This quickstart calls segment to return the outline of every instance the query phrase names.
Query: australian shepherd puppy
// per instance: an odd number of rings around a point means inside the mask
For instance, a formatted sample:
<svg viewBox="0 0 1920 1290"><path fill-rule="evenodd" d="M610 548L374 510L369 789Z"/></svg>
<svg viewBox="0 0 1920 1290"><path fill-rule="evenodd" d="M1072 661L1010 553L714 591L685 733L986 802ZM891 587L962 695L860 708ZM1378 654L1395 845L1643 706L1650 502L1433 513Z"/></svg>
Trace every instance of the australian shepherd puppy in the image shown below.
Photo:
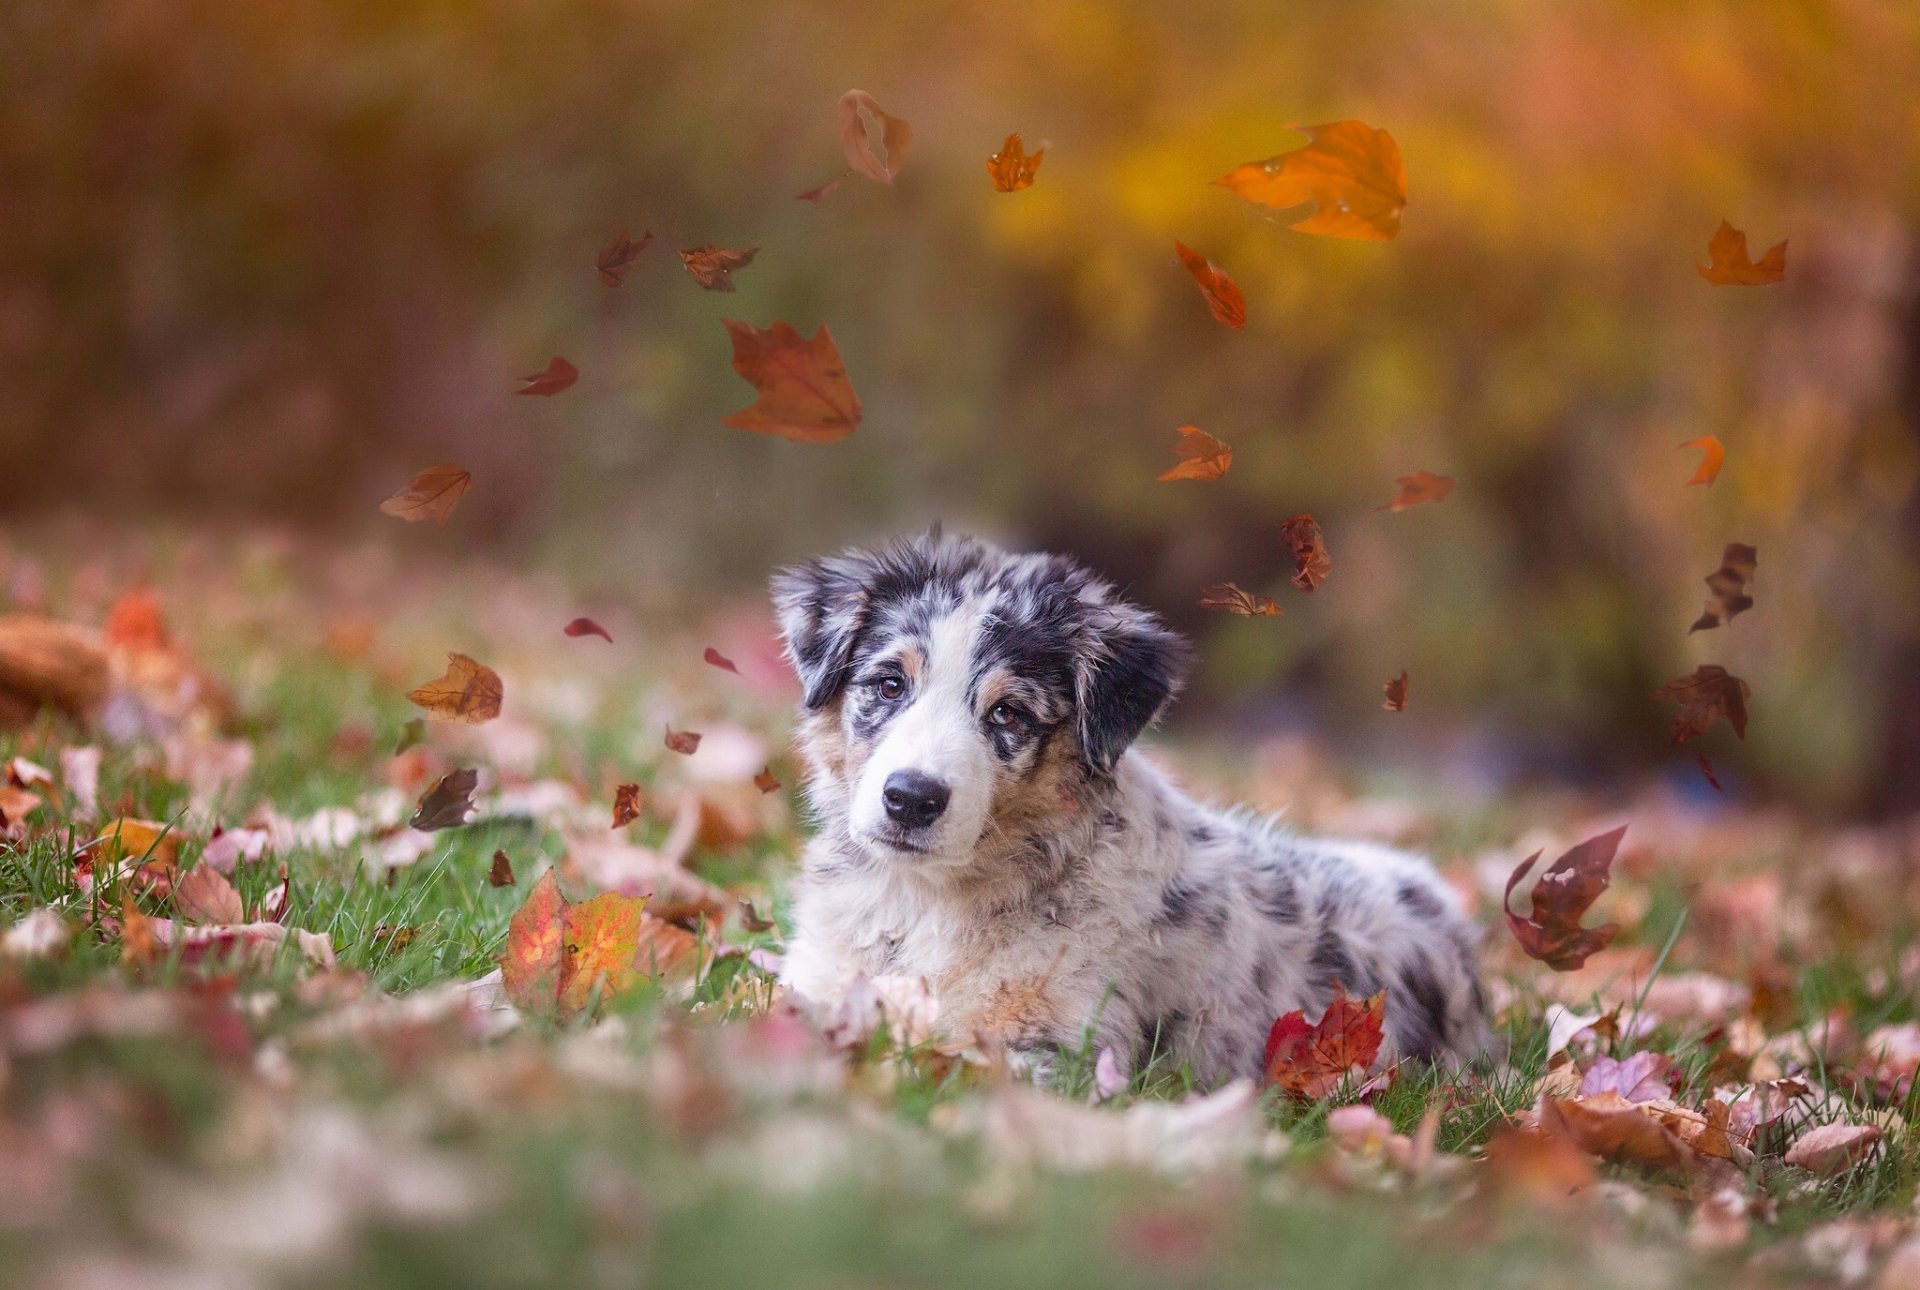
<svg viewBox="0 0 1920 1290"><path fill-rule="evenodd" d="M1132 745L1175 694L1189 650L1156 616L1121 599L1110 585L1066 557L1011 554L940 532L814 561L776 575L772 590L789 654L805 690L798 740L809 767L808 795L821 829L805 850L783 979L800 995L827 1001L859 974L924 976L938 997L941 1031L1029 1052L1044 1070L1049 1049L1110 1048L1126 1064L1168 1056L1206 1083L1259 1072L1270 1024L1294 1008L1316 1018L1338 991L1365 996L1386 988L1385 1056L1459 1060L1479 1053L1487 1036L1473 928L1423 859L1376 845L1302 838L1252 816L1196 803Z"/></svg>

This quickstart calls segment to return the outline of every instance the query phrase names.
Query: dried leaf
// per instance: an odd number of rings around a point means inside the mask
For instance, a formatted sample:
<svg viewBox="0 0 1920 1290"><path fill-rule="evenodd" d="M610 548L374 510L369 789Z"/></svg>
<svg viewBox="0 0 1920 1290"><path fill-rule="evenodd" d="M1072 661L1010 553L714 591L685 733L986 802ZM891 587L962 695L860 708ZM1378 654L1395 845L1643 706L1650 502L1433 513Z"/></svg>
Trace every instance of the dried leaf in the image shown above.
<svg viewBox="0 0 1920 1290"><path fill-rule="evenodd" d="M1711 485L1715 482L1726 458L1726 448L1716 436L1708 435L1681 443L1680 448L1697 448L1702 450L1703 457L1694 475L1688 482L1688 486Z"/></svg>
<svg viewBox="0 0 1920 1290"><path fill-rule="evenodd" d="M1224 477L1231 465L1233 455L1231 447L1195 426L1183 425L1178 428L1179 440L1176 446L1181 461L1158 476L1159 481L1189 480L1210 481Z"/></svg>
<svg viewBox="0 0 1920 1290"><path fill-rule="evenodd" d="M703 658L706 663L716 668L739 675L739 671L734 662L711 647L707 647L704 651Z"/></svg>
<svg viewBox="0 0 1920 1290"><path fill-rule="evenodd" d="M423 742L425 738L426 727L424 719L416 717L408 720L402 726L392 755L397 757Z"/></svg>
<svg viewBox="0 0 1920 1290"><path fill-rule="evenodd" d="M612 816L612 828L619 829L639 819L642 813L640 799L640 786L636 783L617 785Z"/></svg>
<svg viewBox="0 0 1920 1290"><path fill-rule="evenodd" d="M595 635L611 643L613 639L604 627L591 618L579 617L568 623L563 630L568 637L581 637L589 635Z"/></svg>
<svg viewBox="0 0 1920 1290"><path fill-rule="evenodd" d="M1407 672L1403 669L1399 676L1384 683L1383 688L1384 699L1382 705L1385 710L1392 712L1404 712L1407 702L1409 677Z"/></svg>
<svg viewBox="0 0 1920 1290"><path fill-rule="evenodd" d="M1281 525L1281 537L1291 550L1297 568L1292 582L1303 591L1312 592L1323 582L1330 572L1331 562L1320 527L1310 514L1302 514L1289 519Z"/></svg>
<svg viewBox="0 0 1920 1290"><path fill-rule="evenodd" d="M430 467L419 473L409 485L381 503L381 511L409 522L418 522L431 519L440 527L444 527L461 497L471 487L472 475L459 467L448 464Z"/></svg>
<svg viewBox="0 0 1920 1290"><path fill-rule="evenodd" d="M1870 1157L1883 1132L1872 1124L1834 1124L1818 1125L1808 1130L1794 1141L1785 1154L1784 1162L1824 1177L1834 1177Z"/></svg>
<svg viewBox="0 0 1920 1290"><path fill-rule="evenodd" d="M1231 582L1202 587L1199 606L1206 609L1226 612L1242 616L1276 616L1284 611L1272 597L1250 594Z"/></svg>
<svg viewBox="0 0 1920 1290"><path fill-rule="evenodd" d="M1367 999L1352 999L1342 991L1330 1003L1320 1021L1309 1026L1302 1011L1293 1011L1277 1019L1270 1031L1264 1057L1265 1080L1297 1098L1316 1099L1332 1096L1354 1070L1364 1075L1381 1048L1386 994L1384 989Z"/></svg>
<svg viewBox="0 0 1920 1290"><path fill-rule="evenodd" d="M493 854L488 875L488 882L491 887L498 888L515 885L516 881L508 853L503 849L498 849Z"/></svg>
<svg viewBox="0 0 1920 1290"><path fill-rule="evenodd" d="M1724 789L1715 772L1713 765L1704 753L1696 754L1696 762L1702 774L1711 787L1717 792L1724 793Z"/></svg>
<svg viewBox="0 0 1920 1290"><path fill-rule="evenodd" d="M1246 326L1246 308L1243 294L1229 276L1209 259L1176 240L1175 247L1180 262L1195 281L1215 321L1230 328L1241 329Z"/></svg>
<svg viewBox="0 0 1920 1290"><path fill-rule="evenodd" d="M1395 482L1400 486L1400 492L1392 501L1380 508L1396 513L1422 503L1443 501L1451 492L1455 483L1454 478L1421 470L1407 476L1397 477Z"/></svg>
<svg viewBox="0 0 1920 1290"><path fill-rule="evenodd" d="M729 249L708 244L678 252L688 273L706 290L730 293L736 290L731 273L749 265L757 254L759 248Z"/></svg>
<svg viewBox="0 0 1920 1290"><path fill-rule="evenodd" d="M1757 263L1750 259L1746 235L1723 219L1708 246L1710 261L1708 266L1696 266L1697 272L1709 282L1718 285L1766 285L1780 282L1784 276L1787 241L1783 240L1768 250Z"/></svg>
<svg viewBox="0 0 1920 1290"><path fill-rule="evenodd" d="M845 177L853 172L849 170L817 187L796 195L796 200L804 200L817 205L824 197L830 194L838 188Z"/></svg>
<svg viewBox="0 0 1920 1290"><path fill-rule="evenodd" d="M241 897L230 881L213 866L203 862L177 879L173 889L174 908L180 917L189 922L200 924L235 924L245 920L245 912Z"/></svg>
<svg viewBox="0 0 1920 1290"><path fill-rule="evenodd" d="M473 809L472 796L478 785L477 769L461 768L442 776L418 800L415 813L409 822L409 827L424 832L428 832L465 825Z"/></svg>
<svg viewBox="0 0 1920 1290"><path fill-rule="evenodd" d="M828 328L823 324L811 339L803 339L790 325L779 321L766 331L735 320L725 320L734 348L732 367L760 392L757 403L723 418L723 425L815 444L831 442L851 434L862 418L862 408Z"/></svg>
<svg viewBox="0 0 1920 1290"><path fill-rule="evenodd" d="M888 115L866 91L849 90L839 101L837 109L839 137L849 168L879 182L889 184L903 164L912 140L912 130L906 121ZM868 116L881 127L880 155L875 153L869 131Z"/></svg>
<svg viewBox="0 0 1920 1290"><path fill-rule="evenodd" d="M1725 546L1721 567L1704 579L1713 595L1704 603L1702 616L1689 628L1689 634L1699 630L1717 628L1753 606L1753 599L1745 593L1746 585L1757 569L1757 548L1739 543L1729 543Z"/></svg>
<svg viewBox="0 0 1920 1290"><path fill-rule="evenodd" d="M1746 702L1751 692L1748 684L1719 665L1701 665L1693 674L1670 681L1652 695L1655 699L1677 703L1681 708L1671 727L1671 741L1677 745L1705 733L1715 720L1724 717L1733 728L1737 737L1743 739L1748 721Z"/></svg>
<svg viewBox="0 0 1920 1290"><path fill-rule="evenodd" d="M447 669L443 676L407 692L405 697L411 702L425 709L429 720L481 724L499 716L504 696L501 679L493 670L460 653L449 651Z"/></svg>
<svg viewBox="0 0 1920 1290"><path fill-rule="evenodd" d="M595 266L601 281L611 289L622 285L629 270L652 239L651 231L644 232L638 243L631 240L628 232L622 231L613 243L601 251L596 259Z"/></svg>
<svg viewBox="0 0 1920 1290"><path fill-rule="evenodd" d="M1542 1098L1539 1110L1539 1124L1546 1131L1564 1139L1588 1153L1614 1162L1655 1168L1684 1170L1693 1163L1695 1153L1656 1117L1613 1093L1602 1093L1589 1098Z"/></svg>
<svg viewBox="0 0 1920 1290"><path fill-rule="evenodd" d="M1011 193L1031 186L1045 152L1044 147L1030 156L1024 152L1020 137L1017 133L1008 135L1000 151L990 156L986 165L996 191Z"/></svg>
<svg viewBox="0 0 1920 1290"><path fill-rule="evenodd" d="M666 728L665 745L669 750L685 755L693 755L698 748L702 737L700 733L689 731L675 731L670 726Z"/></svg>
<svg viewBox="0 0 1920 1290"><path fill-rule="evenodd" d="M577 381L579 374L578 369L563 357L555 355L544 371L521 378L524 386L513 393L520 395L552 396L570 387Z"/></svg>
<svg viewBox="0 0 1920 1290"><path fill-rule="evenodd" d="M1508 924L1526 954L1560 972L1582 967L1588 957L1606 947L1621 929L1613 922L1589 930L1580 926L1580 919L1610 884L1610 867L1626 830L1625 825L1574 846L1544 871L1533 888L1531 918L1523 919L1510 910L1511 892L1530 871L1542 852L1533 853L1514 870L1506 884L1503 907Z"/></svg>
<svg viewBox="0 0 1920 1290"><path fill-rule="evenodd" d="M609 999L630 989L644 976L663 973L687 957L697 943L694 937L643 913L643 899L608 892L575 906L567 901L551 868L536 882L522 906L512 917L501 962L503 989L513 1004L524 1013L566 1021L583 1014L596 999Z"/></svg>
<svg viewBox="0 0 1920 1290"><path fill-rule="evenodd" d="M763 794L770 794L776 791L781 787L781 783L773 774L769 768L764 768L754 776L753 782L756 788Z"/></svg>
<svg viewBox="0 0 1920 1290"><path fill-rule="evenodd" d="M774 920L759 917L752 901L742 898L740 902L742 928L749 933L762 933L776 929L777 924Z"/></svg>
<svg viewBox="0 0 1920 1290"><path fill-rule="evenodd" d="M1305 147L1264 160L1241 165L1217 181L1246 200L1285 210L1311 203L1314 209L1290 227L1300 232L1352 239L1385 240L1398 235L1407 198L1406 172L1398 146L1390 134L1358 121L1349 120L1314 126L1294 126L1313 141Z"/></svg>
<svg viewBox="0 0 1920 1290"><path fill-rule="evenodd" d="M1583 1097L1603 1093L1614 1093L1631 1103L1670 1098L1681 1082L1681 1074L1670 1057L1660 1052L1639 1051L1624 1059L1616 1059L1605 1054L1597 1055L1583 1077L1577 1092Z"/></svg>

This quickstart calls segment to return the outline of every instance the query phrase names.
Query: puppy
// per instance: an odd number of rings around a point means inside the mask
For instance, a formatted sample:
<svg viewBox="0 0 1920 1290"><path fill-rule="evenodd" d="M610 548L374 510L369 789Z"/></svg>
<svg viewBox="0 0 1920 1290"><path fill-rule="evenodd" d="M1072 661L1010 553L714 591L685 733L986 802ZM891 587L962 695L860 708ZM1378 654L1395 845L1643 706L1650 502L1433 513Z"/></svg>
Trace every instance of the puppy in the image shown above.
<svg viewBox="0 0 1920 1290"><path fill-rule="evenodd" d="M1015 555L940 532L815 561L776 574L772 590L787 650L805 691L798 741L810 771L806 791L821 828L804 852L783 979L801 996L830 1000L856 974L924 976L939 998L941 1031L1027 1050L1044 1070L1048 1053L1092 1043L1131 1065L1169 1056L1206 1084L1261 1071L1265 1038L1276 1017L1298 1008L1316 1017L1339 991L1365 996L1386 988L1384 1056L1459 1061L1479 1053L1488 1037L1472 928L1424 860L1380 846L1299 838L1264 820L1195 803L1131 745L1175 694L1189 652L1180 638L1083 567L1058 555Z"/></svg>

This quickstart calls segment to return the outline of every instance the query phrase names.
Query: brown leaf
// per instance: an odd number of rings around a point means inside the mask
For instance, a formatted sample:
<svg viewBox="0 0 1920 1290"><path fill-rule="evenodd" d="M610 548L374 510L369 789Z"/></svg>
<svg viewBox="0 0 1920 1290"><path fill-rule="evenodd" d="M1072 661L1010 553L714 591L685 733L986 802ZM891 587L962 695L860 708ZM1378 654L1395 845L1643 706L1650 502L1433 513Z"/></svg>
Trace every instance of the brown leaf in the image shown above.
<svg viewBox="0 0 1920 1290"><path fill-rule="evenodd" d="M849 91L840 98L837 109L839 137L849 168L879 182L889 184L904 162L912 140L912 130L907 122L884 112L870 94L858 89ZM868 117L881 128L880 155L875 153L868 123Z"/></svg>
<svg viewBox="0 0 1920 1290"><path fill-rule="evenodd" d="M1206 609L1226 612L1242 616L1276 616L1284 611L1272 597L1251 594L1230 582L1202 587L1199 606Z"/></svg>
<svg viewBox="0 0 1920 1290"><path fill-rule="evenodd" d="M1382 990L1367 999L1352 999L1340 989L1319 1022L1308 1025L1303 1011L1291 1011L1274 1022L1267 1041L1263 1065L1267 1082L1298 1098L1317 1099L1332 1096L1354 1070L1364 1074L1376 1057L1382 1043L1386 990Z"/></svg>
<svg viewBox="0 0 1920 1290"><path fill-rule="evenodd" d="M576 638L591 635L597 636L611 643L613 639L604 627L591 618L579 617L568 623L563 630L565 635Z"/></svg>
<svg viewBox="0 0 1920 1290"><path fill-rule="evenodd" d="M579 375L578 369L565 358L555 355L544 371L521 378L523 387L513 392L519 395L551 396L570 388L577 380Z"/></svg>
<svg viewBox="0 0 1920 1290"><path fill-rule="evenodd" d="M1451 492L1455 483L1454 478L1421 470L1407 476L1397 477L1395 482L1400 486L1400 492L1393 500L1380 508L1396 513L1422 503L1443 501Z"/></svg>
<svg viewBox="0 0 1920 1290"><path fill-rule="evenodd" d="M1613 922L1589 930L1580 926L1580 919L1610 884L1610 867L1626 829L1625 825L1574 846L1544 871L1533 888L1531 917L1523 920L1510 909L1511 892L1530 871L1542 853L1536 852L1515 869L1506 883L1502 906L1509 926L1526 954L1560 972L1580 968L1589 956L1606 947L1621 929Z"/></svg>
<svg viewBox="0 0 1920 1290"><path fill-rule="evenodd" d="M1407 672L1403 669L1399 676L1384 683L1383 688L1384 699L1382 707L1391 712L1404 712L1407 702L1409 678Z"/></svg>
<svg viewBox="0 0 1920 1290"><path fill-rule="evenodd" d="M1709 266L1695 266L1701 277L1716 285L1766 285L1780 282L1784 277L1787 240L1776 244L1757 262L1750 260L1746 235L1724 219L1709 243Z"/></svg>
<svg viewBox="0 0 1920 1290"><path fill-rule="evenodd" d="M628 272L640 254L653 239L650 231L644 232L637 243L631 240L628 232L622 231L613 243L601 251L596 260L595 267L602 282L610 288L621 286Z"/></svg>
<svg viewBox="0 0 1920 1290"><path fill-rule="evenodd" d="M425 832L465 825L473 808L472 797L478 783L477 769L461 768L444 775L420 797L408 827Z"/></svg>
<svg viewBox="0 0 1920 1290"><path fill-rule="evenodd" d="M1757 567L1757 549L1739 542L1725 545L1721 567L1704 579L1713 595L1704 603L1702 616L1689 628L1689 634L1699 630L1717 628L1753 606L1753 599L1745 593L1746 584L1753 576Z"/></svg>
<svg viewBox="0 0 1920 1290"><path fill-rule="evenodd" d="M768 767L763 767L762 771L756 774L753 780L755 786L762 794L769 794L778 790L782 785Z"/></svg>
<svg viewBox="0 0 1920 1290"><path fill-rule="evenodd" d="M1671 739L1676 745L1705 733L1715 720L1724 717L1733 728L1737 737L1743 739L1748 721L1746 702L1751 692L1748 684L1719 665L1701 665L1693 674L1670 681L1653 695L1655 699L1677 703L1682 708L1672 724Z"/></svg>
<svg viewBox="0 0 1920 1290"><path fill-rule="evenodd" d="M1008 135L1000 151L990 156L986 164L989 175L996 190L1005 193L1011 193L1031 186L1045 152L1044 147L1030 156L1024 152L1020 137L1017 133Z"/></svg>
<svg viewBox="0 0 1920 1290"><path fill-rule="evenodd" d="M817 205L823 198L836 190L847 175L851 174L850 169L817 187L796 195L796 200L804 200Z"/></svg>
<svg viewBox="0 0 1920 1290"><path fill-rule="evenodd" d="M1603 1093L1590 1097L1564 1099L1549 1097L1541 1099L1538 1122L1545 1131L1559 1136L1588 1153L1618 1163L1665 1169L1685 1170L1692 1165L1695 1153L1655 1116L1613 1093Z"/></svg>
<svg viewBox="0 0 1920 1290"><path fill-rule="evenodd" d="M1179 261L1195 281L1214 319L1228 328L1241 329L1246 326L1246 308L1243 293L1226 273L1204 256L1176 240L1175 245Z"/></svg>
<svg viewBox="0 0 1920 1290"><path fill-rule="evenodd" d="M699 746L702 736L698 732L686 731L675 731L670 726L666 728L665 745L669 750L685 755L693 755Z"/></svg>
<svg viewBox="0 0 1920 1290"><path fill-rule="evenodd" d="M1704 753L1696 754L1696 762L1702 774L1713 789L1717 792L1724 793L1724 789L1715 772L1713 765Z"/></svg>
<svg viewBox="0 0 1920 1290"><path fill-rule="evenodd" d="M444 527L460 499L471 486L472 474L456 466L447 464L430 467L419 473L409 485L382 502L380 511L408 522L418 522L431 519L440 527Z"/></svg>
<svg viewBox="0 0 1920 1290"><path fill-rule="evenodd" d="M245 912L241 897L230 881L215 868L203 862L177 879L173 889L174 910L186 921L199 924L232 924L244 922Z"/></svg>
<svg viewBox="0 0 1920 1290"><path fill-rule="evenodd" d="M759 248L729 249L708 244L680 251L679 255L688 273L706 290L733 293L736 288L731 276L732 272L748 266L757 254Z"/></svg>
<svg viewBox="0 0 1920 1290"><path fill-rule="evenodd" d="M619 829L639 819L642 813L640 799L640 786L636 783L617 785L612 816L612 829Z"/></svg>
<svg viewBox="0 0 1920 1290"><path fill-rule="evenodd" d="M1302 590L1310 592L1316 589L1330 573L1331 563L1321 529L1311 515L1302 514L1285 521L1281 526L1281 539L1289 546L1296 564L1296 573L1291 581Z"/></svg>
<svg viewBox="0 0 1920 1290"><path fill-rule="evenodd" d="M493 670L460 653L449 651L447 671L441 677L408 691L405 697L411 702L425 709L430 720L457 721L467 724L481 724L498 716L503 703L503 690L500 678Z"/></svg>
<svg viewBox="0 0 1920 1290"><path fill-rule="evenodd" d="M736 320L725 320L734 348L732 367L760 392L757 403L723 418L723 425L815 444L831 442L851 434L862 418L862 409L830 332L824 323L811 339L803 339L790 325L779 321L766 331Z"/></svg>
<svg viewBox="0 0 1920 1290"><path fill-rule="evenodd" d="M740 900L741 916L741 924L744 930L753 933L763 933L774 929L777 925L774 920L762 918L757 914L753 902L744 898Z"/></svg>
<svg viewBox="0 0 1920 1290"><path fill-rule="evenodd" d="M1232 190L1246 200L1285 210L1311 203L1314 209L1290 226L1296 231L1350 239L1385 240L1397 236L1407 199L1407 178L1400 151L1391 134L1358 121L1350 120L1314 126L1293 126L1312 139L1305 147L1261 161L1243 164L1215 182Z"/></svg>
<svg viewBox="0 0 1920 1290"><path fill-rule="evenodd" d="M702 657L706 663L716 668L739 675L739 670L732 660L721 654L715 649L707 646Z"/></svg>
<svg viewBox="0 0 1920 1290"><path fill-rule="evenodd" d="M1179 440L1176 446L1181 461L1158 476L1159 481L1189 480L1210 481L1223 478L1231 466L1233 454L1231 447L1196 426L1184 425L1178 428Z"/></svg>
<svg viewBox="0 0 1920 1290"><path fill-rule="evenodd" d="M504 849L494 851L488 875L489 886L498 888L515 885L516 881L508 853Z"/></svg>
<svg viewBox="0 0 1920 1290"><path fill-rule="evenodd" d="M1704 455L1694 475L1688 482L1688 486L1711 485L1715 482L1727 456L1725 447L1717 437L1708 435L1681 443L1680 448L1700 448Z"/></svg>
<svg viewBox="0 0 1920 1290"><path fill-rule="evenodd" d="M1784 1155L1785 1164L1799 1167L1823 1177L1832 1177L1854 1167L1871 1155L1882 1134L1878 1127L1867 1124L1844 1124L1834 1123L1812 1127L1795 1140Z"/></svg>

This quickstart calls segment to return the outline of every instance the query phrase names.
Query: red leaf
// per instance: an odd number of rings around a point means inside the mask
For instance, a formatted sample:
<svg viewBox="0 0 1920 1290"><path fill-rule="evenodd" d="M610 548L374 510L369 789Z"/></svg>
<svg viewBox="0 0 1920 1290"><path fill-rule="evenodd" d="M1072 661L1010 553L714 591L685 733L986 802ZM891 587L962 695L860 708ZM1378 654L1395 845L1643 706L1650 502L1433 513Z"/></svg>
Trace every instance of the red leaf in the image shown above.
<svg viewBox="0 0 1920 1290"><path fill-rule="evenodd" d="M444 527L460 499L471 486L472 474L458 467L448 464L430 467L418 474L411 483L382 502L380 511L411 523L432 519L439 527Z"/></svg>
<svg viewBox="0 0 1920 1290"><path fill-rule="evenodd" d="M711 647L706 647L703 657L706 663L717 668L739 675L738 669L734 662Z"/></svg>
<svg viewBox="0 0 1920 1290"><path fill-rule="evenodd" d="M1399 676L1388 681L1383 686L1384 701L1382 707L1391 712L1403 712L1407 702L1409 678L1407 672L1403 669Z"/></svg>
<svg viewBox="0 0 1920 1290"><path fill-rule="evenodd" d="M1681 443L1680 448L1700 448L1704 455L1694 475L1688 482L1688 486L1711 485L1715 482L1727 455L1725 447L1717 437L1708 435Z"/></svg>
<svg viewBox="0 0 1920 1290"><path fill-rule="evenodd" d="M1542 873L1532 892L1532 915L1524 920L1510 909L1511 892L1528 873L1542 853L1536 852L1513 870L1506 885L1503 906L1508 924L1527 955L1561 972L1581 967L1588 957L1606 947L1621 928L1613 922L1589 930L1580 926L1580 919L1610 884L1610 868L1627 826L1623 826L1574 846Z"/></svg>
<svg viewBox="0 0 1920 1290"><path fill-rule="evenodd" d="M1179 260L1196 283L1214 319L1228 328L1243 329L1246 324L1246 308L1243 293L1226 273L1204 256L1176 240L1175 245Z"/></svg>
<svg viewBox="0 0 1920 1290"><path fill-rule="evenodd" d="M1336 1093L1352 1071L1366 1072L1377 1056L1382 1043L1386 993L1384 989L1369 998L1357 1000L1338 992L1319 1022L1309 1026L1302 1011L1291 1012L1277 1019L1270 1031L1264 1056L1266 1081L1296 1098L1321 1099Z"/></svg>
<svg viewBox="0 0 1920 1290"><path fill-rule="evenodd" d="M1213 481L1223 478L1231 466L1233 455L1231 447L1196 426L1184 425L1178 428L1179 440L1176 446L1181 461L1158 476L1160 482L1183 480Z"/></svg>
<svg viewBox="0 0 1920 1290"><path fill-rule="evenodd" d="M639 785L630 783L617 785L612 816L612 829L619 829L637 820L641 814Z"/></svg>
<svg viewBox="0 0 1920 1290"><path fill-rule="evenodd" d="M1768 250L1758 263L1750 259L1746 235L1724 219L1709 243L1709 266L1695 266L1701 277L1716 285L1766 285L1780 282L1784 276L1787 241L1783 240Z"/></svg>
<svg viewBox="0 0 1920 1290"><path fill-rule="evenodd" d="M602 282L610 288L622 285L629 270L652 239L651 231L645 232L637 243L631 241L628 233L623 231L614 242L600 253L596 260L596 269Z"/></svg>
<svg viewBox="0 0 1920 1290"><path fill-rule="evenodd" d="M692 755L696 752L702 738L698 732L686 731L675 731L670 726L666 728L665 746L670 750L683 755Z"/></svg>
<svg viewBox="0 0 1920 1290"><path fill-rule="evenodd" d="M1734 729L1737 737L1743 739L1748 722L1746 702L1752 692L1748 684L1719 665L1705 664L1691 674L1671 681L1654 693L1653 698L1679 704L1682 710L1674 719L1671 731L1671 741L1676 745L1705 733L1717 719L1724 717Z"/></svg>
<svg viewBox="0 0 1920 1290"><path fill-rule="evenodd" d="M575 383L579 375L578 369L565 358L555 355L544 371L521 378L524 386L513 393L520 395L551 396L567 389Z"/></svg>

